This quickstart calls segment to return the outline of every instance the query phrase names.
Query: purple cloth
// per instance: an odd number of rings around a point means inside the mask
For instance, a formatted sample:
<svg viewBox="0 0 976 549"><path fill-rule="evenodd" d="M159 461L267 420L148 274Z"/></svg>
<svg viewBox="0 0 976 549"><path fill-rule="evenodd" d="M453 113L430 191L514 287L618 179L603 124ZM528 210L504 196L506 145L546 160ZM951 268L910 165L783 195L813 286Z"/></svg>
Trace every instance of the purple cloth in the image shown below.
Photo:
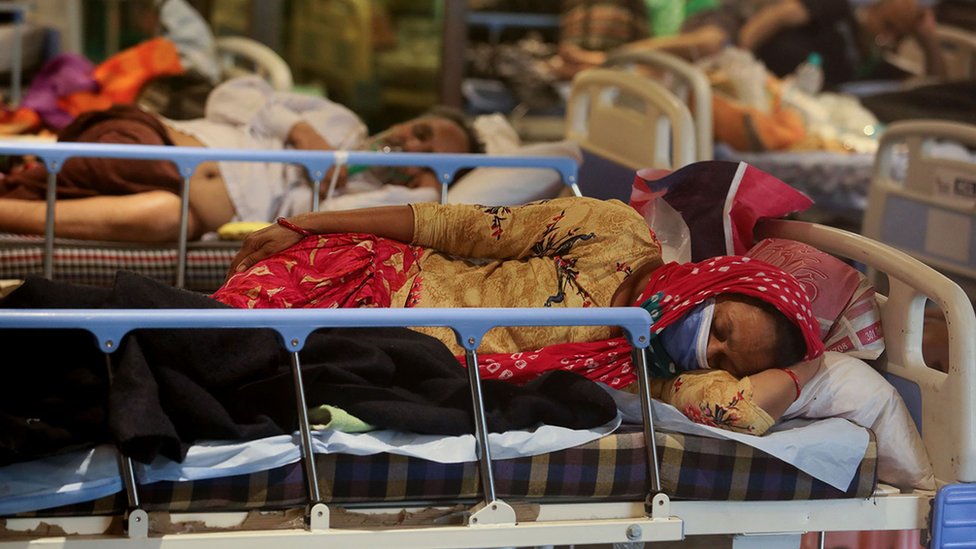
<svg viewBox="0 0 976 549"><path fill-rule="evenodd" d="M46 126L58 130L68 125L73 119L72 115L58 107L58 99L76 92L85 91L97 91L99 87L93 76L95 66L91 62L82 56L74 54L60 54L47 62L34 77L30 88L24 98L21 105L37 112Z"/></svg>

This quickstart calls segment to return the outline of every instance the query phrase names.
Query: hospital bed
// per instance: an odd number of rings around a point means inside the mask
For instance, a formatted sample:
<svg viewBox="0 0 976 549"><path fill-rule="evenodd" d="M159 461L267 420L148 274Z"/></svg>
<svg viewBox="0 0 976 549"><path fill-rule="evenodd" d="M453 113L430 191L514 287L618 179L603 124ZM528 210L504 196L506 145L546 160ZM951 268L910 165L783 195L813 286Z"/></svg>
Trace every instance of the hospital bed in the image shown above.
<svg viewBox="0 0 976 549"><path fill-rule="evenodd" d="M958 286L915 259L871 239L816 224L776 220L761 225L759 235L797 240L878 269L890 278L889 292L879 299L888 350L874 365L897 382L911 403L940 491L900 490L875 482L870 445L848 490L832 489L737 442L728 447L706 438L662 431L646 420L638 431L623 429L584 444L537 456L491 460L498 446L488 442L481 414L475 414L476 454L464 467L439 465L428 460L385 455L351 456L335 450L321 451L321 439L303 419L299 433L287 438L289 463L219 483L217 479L149 481L160 477L159 470L114 460L108 447L75 458L83 470L104 457L115 482L97 490L101 477L90 479L95 500L87 506L45 510L4 518L0 547L147 547L208 546L265 547L276 543L300 547L332 543L342 546L479 547L693 540L730 541L734 547L798 547L801 532L925 529L933 533L932 548L976 539L971 482L976 482L976 408L976 345L971 336L976 327L972 305ZM619 325L636 348L635 364L642 366L650 318L642 309L621 308L584 310L494 309L276 311L124 310L0 310L0 328L82 328L94 334L93 344L107 354L115 351L124 335L139 328L271 327L286 351L297 353L316 326L452 326L469 364L477 363L477 343L486 330L495 325ZM924 298L934 301L950 321L950 366L947 374L926 368L918 351ZM84 483L69 483L38 501L87 501L76 489ZM663 420L659 408L642 392L637 405L644 419ZM301 375L294 377L299 416L304 416ZM755 469L752 460L767 462L766 476ZM477 368L468 368L470 382L477 388ZM298 354L293 354L292 371L299 370ZM479 391L472 389L472 400L478 409Z"/></svg>
<svg viewBox="0 0 976 549"><path fill-rule="evenodd" d="M34 155L47 165L49 175L47 222L44 236L0 235L0 279L19 279L31 273L61 280L98 285L109 285L119 269L131 269L183 288L200 291L213 291L224 281L227 267L239 248L240 242L216 241L189 241L187 237L188 190L191 177L200 161L239 161L288 163L304 167L312 182L310 210L319 210L319 190L335 184L335 179L323 181L330 168L343 165L420 166L431 168L441 183L441 201L447 201L448 185L460 169L482 166L499 168L524 167L553 170L571 191L578 195L576 161L563 157L452 155L342 151L329 152L285 151L253 151L222 149L113 145L76 143L13 143L0 143L0 155ZM180 239L173 244L153 245L54 239L54 175L68 158L81 156L113 158L137 158L172 160L184 178Z"/></svg>
<svg viewBox="0 0 976 549"><path fill-rule="evenodd" d="M882 136L869 190L862 233L909 253L951 277L964 288L971 299L976 297L976 255L972 246L975 241L973 209L976 204L976 127L961 123L933 120L913 120L893 123Z"/></svg>
<svg viewBox="0 0 976 549"><path fill-rule="evenodd" d="M693 64L666 52L621 52L610 55L607 65L631 71L642 69L649 71L692 109L696 138L708 144L698 143L697 160L716 159L742 161L773 175L799 189L814 200L815 206L805 213L805 218L851 229L858 228L867 200L867 189L874 160L874 153L818 151L745 152L735 150L723 143L713 144L711 104L712 93L711 86L705 73Z"/></svg>

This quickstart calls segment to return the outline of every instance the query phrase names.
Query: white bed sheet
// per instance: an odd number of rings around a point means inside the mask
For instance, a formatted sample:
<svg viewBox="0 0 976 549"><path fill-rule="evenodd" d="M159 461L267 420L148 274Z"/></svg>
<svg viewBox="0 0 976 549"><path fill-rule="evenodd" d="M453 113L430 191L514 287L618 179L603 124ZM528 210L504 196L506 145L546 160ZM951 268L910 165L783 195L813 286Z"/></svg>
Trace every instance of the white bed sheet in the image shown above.
<svg viewBox="0 0 976 549"><path fill-rule="evenodd" d="M795 419L778 423L763 436L747 435L692 422L673 406L654 400L653 405L654 422L657 429L695 435L732 440L754 447L789 463L805 473L842 491L847 490L866 451L870 438L867 430L843 419L833 418L810 420ZM615 400L625 423L641 423L639 395L608 389Z"/></svg>

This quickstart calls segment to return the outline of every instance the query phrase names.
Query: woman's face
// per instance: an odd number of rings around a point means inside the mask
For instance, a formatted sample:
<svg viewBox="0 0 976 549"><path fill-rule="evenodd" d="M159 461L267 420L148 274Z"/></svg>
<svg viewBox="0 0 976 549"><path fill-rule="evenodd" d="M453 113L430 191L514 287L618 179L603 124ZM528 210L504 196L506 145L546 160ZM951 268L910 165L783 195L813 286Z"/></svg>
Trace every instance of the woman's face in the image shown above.
<svg viewBox="0 0 976 549"><path fill-rule="evenodd" d="M707 360L709 368L727 371L739 378L776 367L774 346L776 334L776 321L772 314L736 296L721 295L716 297L715 309L707 347Z"/></svg>

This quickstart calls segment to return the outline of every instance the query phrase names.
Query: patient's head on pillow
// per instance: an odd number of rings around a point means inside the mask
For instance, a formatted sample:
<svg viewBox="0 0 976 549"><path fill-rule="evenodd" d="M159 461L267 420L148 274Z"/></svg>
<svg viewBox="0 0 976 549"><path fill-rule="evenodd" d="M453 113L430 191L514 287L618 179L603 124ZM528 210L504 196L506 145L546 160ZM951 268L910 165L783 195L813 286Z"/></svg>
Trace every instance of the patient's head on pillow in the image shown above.
<svg viewBox="0 0 976 549"><path fill-rule="evenodd" d="M809 360L822 354L823 346L808 298L795 278L773 265L744 256L723 256L695 263L669 263L656 269L634 303L648 310L653 321L652 336L661 338L661 343L681 369L704 368L721 369L740 377L774 367L783 367L805 359ZM696 365L686 355L698 360Z"/></svg>

